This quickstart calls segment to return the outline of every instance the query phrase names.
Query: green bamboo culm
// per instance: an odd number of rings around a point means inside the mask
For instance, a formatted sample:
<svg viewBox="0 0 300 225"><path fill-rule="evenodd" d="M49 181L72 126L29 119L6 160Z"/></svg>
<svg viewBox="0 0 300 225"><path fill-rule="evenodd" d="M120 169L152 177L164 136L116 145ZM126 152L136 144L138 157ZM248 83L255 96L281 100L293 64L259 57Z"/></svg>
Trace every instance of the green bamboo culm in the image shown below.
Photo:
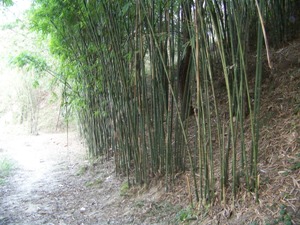
<svg viewBox="0 0 300 225"><path fill-rule="evenodd" d="M86 142L89 155L94 158L100 157L103 161L114 157L116 173L127 177L128 185L150 185L153 177L164 177L166 191L172 190L180 174L187 173L187 188L193 188L191 204L195 201L201 205L213 204L218 197L224 202L234 202L239 189L244 186L248 191L254 191L258 200L259 176L258 172L259 152L259 126L260 96L263 71L262 66L264 51L268 52L268 39L271 46L292 37L288 32L294 33L297 23L292 19L299 14L291 10L299 5L299 1L294 0L280 1L263 1L247 0L243 1L201 0L157 1L151 0L109 1L37 0L30 14L32 28L39 31L50 39L50 47L52 52L61 62L59 79L64 81L71 87L64 90L65 103L76 113L81 133ZM256 55L255 74L251 73L250 63L252 55ZM274 35L270 36L265 30L270 30Z"/></svg>

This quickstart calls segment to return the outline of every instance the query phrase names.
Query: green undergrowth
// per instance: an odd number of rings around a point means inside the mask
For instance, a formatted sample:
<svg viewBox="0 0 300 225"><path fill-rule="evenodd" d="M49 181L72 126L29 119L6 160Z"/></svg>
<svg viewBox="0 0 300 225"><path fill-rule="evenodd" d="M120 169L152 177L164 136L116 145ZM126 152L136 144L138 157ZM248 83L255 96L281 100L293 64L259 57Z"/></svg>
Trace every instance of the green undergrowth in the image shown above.
<svg viewBox="0 0 300 225"><path fill-rule="evenodd" d="M128 194L129 189L129 185L128 182L123 182L120 188L120 196L127 196Z"/></svg>
<svg viewBox="0 0 300 225"><path fill-rule="evenodd" d="M85 185L87 187L99 187L103 182L104 181L100 178L96 179L95 179L91 181L86 182Z"/></svg>
<svg viewBox="0 0 300 225"><path fill-rule="evenodd" d="M80 167L80 169L78 170L76 174L77 176L81 176L85 174L88 170L88 166L84 165L85 166Z"/></svg>
<svg viewBox="0 0 300 225"><path fill-rule="evenodd" d="M278 216L270 220L266 221L265 225L277 225L281 224L286 225L290 225L294 224L292 222L292 218L290 212L289 214L285 205L280 205L280 210L278 214L280 215L276 215Z"/></svg>
<svg viewBox="0 0 300 225"><path fill-rule="evenodd" d="M197 220L197 216L195 211L190 205L189 207L181 209L176 215L175 220L176 224L190 224L192 221Z"/></svg>
<svg viewBox="0 0 300 225"><path fill-rule="evenodd" d="M296 155L297 159L296 157L293 161L292 159L292 163L291 170L294 171L299 170L300 168L300 153L299 153Z"/></svg>
<svg viewBox="0 0 300 225"><path fill-rule="evenodd" d="M4 185L6 181L7 177L8 178L15 166L15 164L12 159L11 159L6 156L0 156L0 185Z"/></svg>

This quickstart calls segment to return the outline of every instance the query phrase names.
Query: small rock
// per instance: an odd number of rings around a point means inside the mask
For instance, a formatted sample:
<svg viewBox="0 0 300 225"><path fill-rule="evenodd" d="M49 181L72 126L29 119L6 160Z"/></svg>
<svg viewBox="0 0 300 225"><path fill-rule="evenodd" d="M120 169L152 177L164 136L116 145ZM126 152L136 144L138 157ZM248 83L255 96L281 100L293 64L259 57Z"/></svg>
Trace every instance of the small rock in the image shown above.
<svg viewBox="0 0 300 225"><path fill-rule="evenodd" d="M81 213L83 213L87 210L83 207L81 207L80 210Z"/></svg>

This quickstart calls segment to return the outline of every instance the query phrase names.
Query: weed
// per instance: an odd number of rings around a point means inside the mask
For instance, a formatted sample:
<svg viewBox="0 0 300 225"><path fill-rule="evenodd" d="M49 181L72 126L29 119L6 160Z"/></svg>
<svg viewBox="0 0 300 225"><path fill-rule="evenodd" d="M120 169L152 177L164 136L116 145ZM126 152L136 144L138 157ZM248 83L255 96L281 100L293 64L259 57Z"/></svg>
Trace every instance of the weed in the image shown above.
<svg viewBox="0 0 300 225"><path fill-rule="evenodd" d="M279 217L276 218L272 221L268 221L267 220L266 225L276 225L281 224L288 225L292 225L292 220L291 215L287 212L285 204L280 206Z"/></svg>
<svg viewBox="0 0 300 225"><path fill-rule="evenodd" d="M87 172L88 168L88 166L84 165L86 166L82 166L76 174L77 176L81 176Z"/></svg>
<svg viewBox="0 0 300 225"><path fill-rule="evenodd" d="M14 170L14 162L10 159L4 156L3 155L0 159L0 185L3 185L5 183L5 179L7 178L12 170L13 168Z"/></svg>
<svg viewBox="0 0 300 225"><path fill-rule="evenodd" d="M97 179L96 179L92 181L87 182L85 185L86 187L99 186L103 183L103 180L99 178Z"/></svg>
<svg viewBox="0 0 300 225"><path fill-rule="evenodd" d="M289 171L285 171L281 174L284 176L288 176L289 175Z"/></svg>
<svg viewBox="0 0 300 225"><path fill-rule="evenodd" d="M128 182L126 181L125 183L124 181L120 188L120 195L122 196L126 196L128 192L129 188Z"/></svg>
<svg viewBox="0 0 300 225"><path fill-rule="evenodd" d="M291 170L295 171L293 170L297 170L300 169L300 162L296 162L292 165Z"/></svg>
<svg viewBox="0 0 300 225"><path fill-rule="evenodd" d="M254 221L249 224L250 225L257 225L259 224L255 221Z"/></svg>
<svg viewBox="0 0 300 225"><path fill-rule="evenodd" d="M136 207L139 208L143 207L145 204L143 200L138 200L140 201L136 201L135 204Z"/></svg>
<svg viewBox="0 0 300 225"><path fill-rule="evenodd" d="M197 216L196 218L195 213L192 207L188 207L188 208L183 209L179 211L176 215L176 221L179 222L184 223L188 223L189 221L197 219Z"/></svg>

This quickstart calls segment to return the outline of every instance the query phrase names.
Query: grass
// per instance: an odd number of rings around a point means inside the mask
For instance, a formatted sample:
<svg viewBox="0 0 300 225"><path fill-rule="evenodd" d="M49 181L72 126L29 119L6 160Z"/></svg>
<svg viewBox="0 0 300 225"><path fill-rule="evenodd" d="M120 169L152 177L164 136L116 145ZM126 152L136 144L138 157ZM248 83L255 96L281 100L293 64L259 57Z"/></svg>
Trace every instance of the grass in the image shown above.
<svg viewBox="0 0 300 225"><path fill-rule="evenodd" d="M185 224L189 224L191 221L196 220L197 220L197 218L195 214L195 212L192 207L188 207L186 208L185 208L179 211L176 215L176 222L178 223Z"/></svg>
<svg viewBox="0 0 300 225"><path fill-rule="evenodd" d="M85 184L87 188L88 187L97 186L99 187L103 182L104 181L100 178L96 179L92 181L90 181Z"/></svg>
<svg viewBox="0 0 300 225"><path fill-rule="evenodd" d="M120 188L120 196L127 196L129 188L129 187L127 180L125 183L124 181Z"/></svg>
<svg viewBox="0 0 300 225"><path fill-rule="evenodd" d="M144 207L145 203L144 200L139 200L134 203L135 205L135 207L140 208Z"/></svg>
<svg viewBox="0 0 300 225"><path fill-rule="evenodd" d="M85 174L88 170L88 166L85 165L83 166L78 170L76 174L77 176L81 176Z"/></svg>
<svg viewBox="0 0 300 225"><path fill-rule="evenodd" d="M0 185L4 185L7 177L9 176L11 172L14 168L14 162L12 160L5 156L0 156Z"/></svg>

